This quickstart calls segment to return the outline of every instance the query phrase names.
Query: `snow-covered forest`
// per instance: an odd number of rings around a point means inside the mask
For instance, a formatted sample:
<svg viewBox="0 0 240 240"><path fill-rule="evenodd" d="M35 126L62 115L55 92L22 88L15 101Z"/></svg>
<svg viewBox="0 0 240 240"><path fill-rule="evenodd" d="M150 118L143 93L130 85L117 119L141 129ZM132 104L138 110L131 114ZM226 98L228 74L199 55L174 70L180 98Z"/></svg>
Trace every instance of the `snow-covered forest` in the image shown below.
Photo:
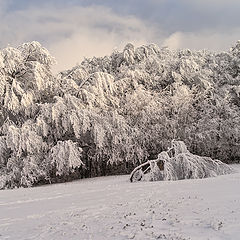
<svg viewBox="0 0 240 240"><path fill-rule="evenodd" d="M155 159L159 153L167 148L172 139L183 140L191 152L198 155L211 157L227 163L240 162L240 40L227 52L194 51L186 49L173 51L167 48L160 48L153 44L136 48L131 44L127 44L122 52L115 51L109 56L87 59L71 69L55 74L50 70L55 61L48 51L37 42L26 43L16 48L8 47L0 51L0 189L23 186L25 187L48 183L68 181L79 178L130 173L135 167L149 159Z"/></svg>

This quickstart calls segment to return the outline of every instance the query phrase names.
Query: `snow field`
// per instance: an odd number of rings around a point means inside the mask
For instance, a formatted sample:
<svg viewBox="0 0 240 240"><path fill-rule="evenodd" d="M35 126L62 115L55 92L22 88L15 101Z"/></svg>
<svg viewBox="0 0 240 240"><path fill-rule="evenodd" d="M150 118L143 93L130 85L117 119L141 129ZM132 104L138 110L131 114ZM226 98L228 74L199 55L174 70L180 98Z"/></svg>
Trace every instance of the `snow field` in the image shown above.
<svg viewBox="0 0 240 240"><path fill-rule="evenodd" d="M115 240L135 239L140 240L163 239L181 240L185 239L238 240L240 235L240 192L239 188L240 178L240 167L236 164L237 173L214 178L176 181L152 182L142 182L130 183L126 175L81 180L69 183L52 185L25 189L4 190L0 192L0 239L21 240L34 239L41 240L45 239L102 240Z"/></svg>

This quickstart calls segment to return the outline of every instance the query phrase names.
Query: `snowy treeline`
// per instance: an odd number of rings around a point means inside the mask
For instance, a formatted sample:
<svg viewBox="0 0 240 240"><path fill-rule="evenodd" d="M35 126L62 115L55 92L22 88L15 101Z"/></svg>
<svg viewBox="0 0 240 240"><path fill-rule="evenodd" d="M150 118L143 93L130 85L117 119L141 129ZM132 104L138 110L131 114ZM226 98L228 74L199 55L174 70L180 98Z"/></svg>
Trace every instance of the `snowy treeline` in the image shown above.
<svg viewBox="0 0 240 240"><path fill-rule="evenodd" d="M43 183L71 180L77 178L113 174L129 173L134 167L148 159L153 159L168 146L172 139L183 139L190 151L196 154L216 158L226 162L240 161L240 154L240 40L227 52L215 53L203 50L199 51L184 50L172 51L166 48L161 49L153 44L136 48L128 43L122 52L115 51L111 55L100 58L85 59L82 63L69 70L59 73L56 77L51 71L51 66L55 61L46 49L36 42L27 43L17 48L8 47L0 51L0 188L8 188L18 186L30 186Z"/></svg>

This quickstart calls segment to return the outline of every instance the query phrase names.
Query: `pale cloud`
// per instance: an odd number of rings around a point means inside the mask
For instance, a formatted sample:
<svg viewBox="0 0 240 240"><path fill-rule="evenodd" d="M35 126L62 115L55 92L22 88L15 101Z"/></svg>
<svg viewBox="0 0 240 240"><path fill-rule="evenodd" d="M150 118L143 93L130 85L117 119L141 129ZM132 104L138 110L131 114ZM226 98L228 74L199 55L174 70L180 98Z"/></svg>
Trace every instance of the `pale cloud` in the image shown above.
<svg viewBox="0 0 240 240"><path fill-rule="evenodd" d="M222 0L198 0L194 1L190 0L130 0L115 1L113 0L88 0L70 1L65 5L63 0L41 0L43 1L32 0L30 5L28 0L21 0L22 5L16 0L0 0L0 47L6 47L8 43L11 45L16 46L25 42L36 40L49 49L51 54L56 57L58 64L54 68L55 71L71 68L85 57L102 56L110 54L114 48L122 49L126 43L131 42L138 46L142 44L155 43L161 46L168 46L173 49L180 48L220 50L228 50L240 37L240 29L239 25L240 19L238 12L240 5L240 1L230 0L226 1Z"/></svg>
<svg viewBox="0 0 240 240"><path fill-rule="evenodd" d="M167 38L163 42L162 46L167 46L172 49L180 49L185 48L197 50L204 49L206 49L214 51L220 51L224 50L225 51L229 50L232 45L239 39L240 33L240 28L236 28L234 29L230 29L227 31L219 31L207 30L196 32L176 32L172 34Z"/></svg>
<svg viewBox="0 0 240 240"><path fill-rule="evenodd" d="M146 23L134 17L130 16L120 17L109 9L96 7L89 7L91 8L78 9L75 16L79 23L77 28L75 28L69 36L53 43L49 47L53 54L58 60L59 64L58 68L65 69L70 67L81 61L84 57L101 56L108 55L115 49L121 50L128 42L138 45L146 44L153 41L156 41L157 32L155 28L147 25ZM64 19L68 19L68 13L64 13L65 15ZM77 17L80 11L81 17ZM71 11L70 15L72 15Z"/></svg>
<svg viewBox="0 0 240 240"><path fill-rule="evenodd" d="M89 7L74 7L54 9L42 9L32 8L27 10L17 11L12 14L4 15L0 30L2 45L9 43L13 45L17 45L27 41L37 40L43 43L50 51L52 55L56 57L58 64L54 70L62 70L73 66L85 57L100 56L110 54L114 48L121 49L126 43L131 42L137 45L148 43L156 40L159 31L151 25L133 16L128 16L122 17L115 13L110 8L95 6Z"/></svg>

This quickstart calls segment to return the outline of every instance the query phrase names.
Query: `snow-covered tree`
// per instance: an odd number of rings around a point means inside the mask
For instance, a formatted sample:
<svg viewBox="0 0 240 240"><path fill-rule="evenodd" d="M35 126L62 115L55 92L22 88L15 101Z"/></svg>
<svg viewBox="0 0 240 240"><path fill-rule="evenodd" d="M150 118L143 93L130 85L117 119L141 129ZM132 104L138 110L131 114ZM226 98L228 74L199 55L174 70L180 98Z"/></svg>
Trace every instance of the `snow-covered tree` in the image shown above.
<svg viewBox="0 0 240 240"><path fill-rule="evenodd" d="M49 53L46 49L42 47L39 43L35 42L30 42L32 43L27 43L17 48L8 47L2 50L0 58L0 84L1 88L0 93L0 101L2 106L12 112L17 113L24 111L31 105L35 102L39 101L40 99L43 100L44 96L49 94L53 87L53 76L50 70L51 65L55 62L53 57Z"/></svg>
<svg viewBox="0 0 240 240"><path fill-rule="evenodd" d="M69 172L74 171L74 169L84 165L82 161L81 160L81 156L82 150L81 148L76 145L78 145L77 143L73 143L70 139L66 141L58 141L56 145L50 149L49 159L50 159L51 166L57 167L56 168L56 175L60 175L58 176L69 174Z"/></svg>
<svg viewBox="0 0 240 240"><path fill-rule="evenodd" d="M215 177L215 176L233 173L234 171L231 167L218 160L213 160L208 157L203 157L193 154L188 151L186 146L183 141L177 141L173 140L170 148L166 151L161 152L156 160L152 160L145 163L139 166L134 169L130 176L130 182L134 181L147 180L151 181L166 180L196 179L201 178Z"/></svg>

